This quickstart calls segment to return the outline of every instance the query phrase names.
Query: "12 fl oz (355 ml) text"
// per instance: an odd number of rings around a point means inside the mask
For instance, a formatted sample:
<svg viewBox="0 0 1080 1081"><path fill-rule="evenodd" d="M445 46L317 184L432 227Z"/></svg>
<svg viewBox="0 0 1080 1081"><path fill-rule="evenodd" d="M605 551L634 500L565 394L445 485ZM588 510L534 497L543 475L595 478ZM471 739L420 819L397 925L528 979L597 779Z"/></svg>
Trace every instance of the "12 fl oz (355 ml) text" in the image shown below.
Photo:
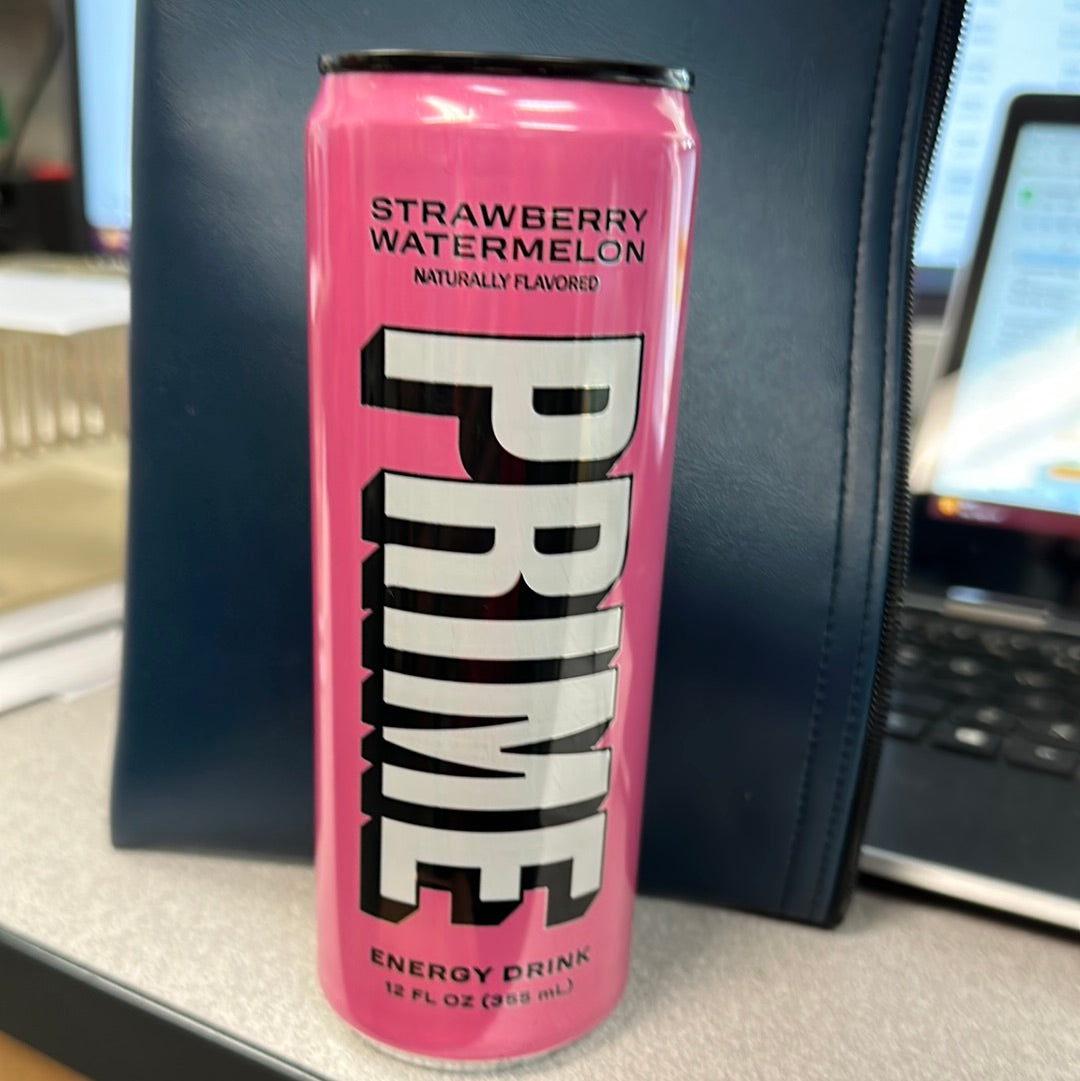
<svg viewBox="0 0 1080 1081"><path fill-rule="evenodd" d="M410 987L398 981L384 981L385 992L392 997L404 999L421 1005L438 1006L455 1009L479 1009L489 1010L520 1007L549 1001L571 994L575 985L571 977L560 983L534 992L525 991L487 992L481 995L465 992L450 991L442 992L423 987Z"/></svg>

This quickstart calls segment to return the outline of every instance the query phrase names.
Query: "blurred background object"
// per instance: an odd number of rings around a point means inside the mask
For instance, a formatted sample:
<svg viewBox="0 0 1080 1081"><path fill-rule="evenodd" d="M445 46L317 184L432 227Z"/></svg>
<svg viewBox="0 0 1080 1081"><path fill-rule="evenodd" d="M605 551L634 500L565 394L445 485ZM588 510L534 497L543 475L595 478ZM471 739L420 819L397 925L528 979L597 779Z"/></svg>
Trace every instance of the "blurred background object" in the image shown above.
<svg viewBox="0 0 1080 1081"><path fill-rule="evenodd" d="M127 269L131 214L130 176L134 0L0 0L0 711L49 695L73 693L116 677L119 658L128 459L128 349L129 293Z"/></svg>
<svg viewBox="0 0 1080 1081"><path fill-rule="evenodd" d="M912 401L914 422L918 421L928 401L936 374L944 309L958 269L970 261L1006 113L1013 98L1026 92L1080 93L1080 4L1075 0L968 0L964 29L953 74L948 104L941 125L915 246L916 318L913 337Z"/></svg>
<svg viewBox="0 0 1080 1081"><path fill-rule="evenodd" d="M130 159L135 0L4 0L0 5L0 251L127 252L131 220Z"/></svg>
<svg viewBox="0 0 1080 1081"><path fill-rule="evenodd" d="M0 496L5 512L0 519L0 613L119 577L122 545L123 476L126 471L128 287L119 274L68 274L0 265Z"/></svg>
<svg viewBox="0 0 1080 1081"><path fill-rule="evenodd" d="M965 27L952 79L949 101L941 126L916 243L917 280L924 307L941 310L955 269L970 260L1008 106L1014 97L1026 92L1080 93L1080 4L1073 0L968 0Z"/></svg>
<svg viewBox="0 0 1080 1081"><path fill-rule="evenodd" d="M129 249L131 222L131 156L133 89L135 0L67 0L68 24L73 34L73 66L75 146L80 180L79 192L90 250L108 253L126 253Z"/></svg>
<svg viewBox="0 0 1080 1081"><path fill-rule="evenodd" d="M0 260L0 711L57 693L72 693L112 679L118 671L128 462L127 334L129 295L127 277L118 271L74 270L17 259Z"/></svg>
<svg viewBox="0 0 1080 1081"><path fill-rule="evenodd" d="M73 167L73 145L65 59L69 58L64 12L54 0L5 0L0 5L0 250L35 249L58 251L79 250L79 211Z"/></svg>

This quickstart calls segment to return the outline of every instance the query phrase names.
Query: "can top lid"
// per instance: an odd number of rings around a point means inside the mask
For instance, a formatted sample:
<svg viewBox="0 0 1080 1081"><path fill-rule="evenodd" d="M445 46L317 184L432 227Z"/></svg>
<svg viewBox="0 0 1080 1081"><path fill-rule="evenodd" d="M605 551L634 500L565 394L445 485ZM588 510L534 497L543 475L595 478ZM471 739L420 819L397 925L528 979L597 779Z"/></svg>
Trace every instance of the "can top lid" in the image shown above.
<svg viewBox="0 0 1080 1081"><path fill-rule="evenodd" d="M323 74L346 72L411 73L428 72L459 74L480 74L504 76L528 76L649 86L691 92L694 76L686 69L611 60L502 54L399 50L370 50L324 55L319 58L319 71Z"/></svg>

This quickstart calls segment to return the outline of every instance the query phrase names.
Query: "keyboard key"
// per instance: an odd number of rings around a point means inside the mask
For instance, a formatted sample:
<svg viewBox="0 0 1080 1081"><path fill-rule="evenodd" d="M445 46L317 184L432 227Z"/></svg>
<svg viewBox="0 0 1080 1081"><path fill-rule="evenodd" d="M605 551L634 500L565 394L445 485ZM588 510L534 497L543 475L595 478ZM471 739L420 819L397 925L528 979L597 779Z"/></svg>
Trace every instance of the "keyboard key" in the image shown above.
<svg viewBox="0 0 1080 1081"><path fill-rule="evenodd" d="M1064 653L1052 659L1051 663L1055 671L1062 673L1067 677L1072 676L1075 683L1080 684L1080 660L1075 660Z"/></svg>
<svg viewBox="0 0 1080 1081"><path fill-rule="evenodd" d="M921 631L923 639L928 643L938 647L947 645L954 641L952 634L952 624L948 620L933 616L927 616L922 626Z"/></svg>
<svg viewBox="0 0 1080 1081"><path fill-rule="evenodd" d="M908 714L892 711L887 715L885 727L886 734L898 738L916 740L922 735L928 723L924 718L913 716Z"/></svg>
<svg viewBox="0 0 1080 1081"><path fill-rule="evenodd" d="M998 733L1009 733L1019 725L1019 718L996 706L984 704L969 704L952 710L947 717L948 721L960 725L977 725Z"/></svg>
<svg viewBox="0 0 1080 1081"><path fill-rule="evenodd" d="M976 625L965 622L952 622L948 624L949 635L955 643L968 643L977 640L979 629Z"/></svg>
<svg viewBox="0 0 1080 1081"><path fill-rule="evenodd" d="M891 695L913 695L917 697L923 697L927 695L936 696L937 692L933 685L929 683L923 673L904 670L895 671L892 682Z"/></svg>
<svg viewBox="0 0 1080 1081"><path fill-rule="evenodd" d="M1038 691L1032 691L1013 695L1002 701L1005 708L1022 716L1031 715L1052 716L1070 719L1075 711L1070 708L1060 694Z"/></svg>
<svg viewBox="0 0 1080 1081"><path fill-rule="evenodd" d="M920 667L924 664L926 659L924 651L914 644L905 642L898 648L896 656L896 665L902 669L915 669Z"/></svg>
<svg viewBox="0 0 1080 1081"><path fill-rule="evenodd" d="M1036 635L1025 632L1007 631L995 629L981 631L976 642L986 654L1016 665L1036 666L1047 661L1044 651L1046 639L1040 635Z"/></svg>
<svg viewBox="0 0 1080 1081"><path fill-rule="evenodd" d="M1036 744L1017 737L1011 737L1004 742L1004 755L1008 761L1024 767L1064 776L1069 776L1075 773L1080 762L1080 753L1059 747Z"/></svg>
<svg viewBox="0 0 1080 1081"><path fill-rule="evenodd" d="M1038 648L1038 652L1041 658L1046 661L1051 662L1058 657L1063 655L1066 643L1061 639L1053 638L1049 638L1042 641Z"/></svg>
<svg viewBox="0 0 1080 1081"><path fill-rule="evenodd" d="M1000 659L1010 659L1014 658L1014 652L1009 642L1009 636L1007 632L997 630L981 631L978 640L980 645L985 652Z"/></svg>
<svg viewBox="0 0 1080 1081"><path fill-rule="evenodd" d="M1075 639L1063 638L1055 638L1046 640L1040 644L1039 651L1041 656L1047 661L1054 662L1061 660L1067 660L1080 661L1080 644Z"/></svg>
<svg viewBox="0 0 1080 1081"><path fill-rule="evenodd" d="M1027 718L1021 720L1022 727L1031 738L1050 744L1057 745L1080 750L1080 723L1071 721L1040 718Z"/></svg>
<svg viewBox="0 0 1080 1081"><path fill-rule="evenodd" d="M1044 639L1032 633L1015 631L1008 634L1008 644L1015 654L1020 654L1036 652L1040 644Z"/></svg>
<svg viewBox="0 0 1080 1081"><path fill-rule="evenodd" d="M903 712L910 712L934 718L940 715L944 708L933 704L942 700L940 689L929 684L921 679L896 679L891 691L889 704L891 708ZM932 705L928 711L924 706L928 700ZM912 709L908 706L913 703Z"/></svg>
<svg viewBox="0 0 1080 1081"><path fill-rule="evenodd" d="M948 694L951 699L963 700L996 698L996 695L989 694L989 680L974 680L950 679L935 686L934 689Z"/></svg>
<svg viewBox="0 0 1080 1081"><path fill-rule="evenodd" d="M1012 671L1009 675L1012 683L1025 690L1044 691L1059 690L1063 682L1061 678L1052 671L1032 668L1019 668Z"/></svg>
<svg viewBox="0 0 1080 1081"><path fill-rule="evenodd" d="M947 723L939 723L934 726L932 740L935 746L982 757L991 757L998 751L1001 741L1000 737L989 732L985 728L970 726L960 726Z"/></svg>
<svg viewBox="0 0 1080 1081"><path fill-rule="evenodd" d="M975 657L966 655L958 655L948 658L945 662L942 669L943 673L967 679L983 676L990 671L989 666L983 661Z"/></svg>
<svg viewBox="0 0 1080 1081"><path fill-rule="evenodd" d="M890 705L895 711L931 718L937 718L948 705L948 699L936 694L913 693L906 691L896 691L891 698Z"/></svg>

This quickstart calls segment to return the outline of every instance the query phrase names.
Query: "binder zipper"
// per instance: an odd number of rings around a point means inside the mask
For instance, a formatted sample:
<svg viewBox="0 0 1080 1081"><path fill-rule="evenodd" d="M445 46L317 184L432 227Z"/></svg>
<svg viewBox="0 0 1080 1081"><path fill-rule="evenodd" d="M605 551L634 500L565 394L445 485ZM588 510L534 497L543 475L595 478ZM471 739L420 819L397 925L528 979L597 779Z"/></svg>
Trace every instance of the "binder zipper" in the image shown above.
<svg viewBox="0 0 1080 1081"><path fill-rule="evenodd" d="M837 895L842 904L830 915L835 922L842 917L858 871L860 839L869 810L888 710L906 575L910 525L910 503L909 482L911 410L911 354L914 317L914 250L939 124L948 99L955 56L964 32L966 0L942 0L933 46L928 85L920 124L912 189L913 219L907 244L904 291L903 364L901 369L897 443L895 449L896 479L880 644L871 687L869 719L864 758L852 820L854 826Z"/></svg>

